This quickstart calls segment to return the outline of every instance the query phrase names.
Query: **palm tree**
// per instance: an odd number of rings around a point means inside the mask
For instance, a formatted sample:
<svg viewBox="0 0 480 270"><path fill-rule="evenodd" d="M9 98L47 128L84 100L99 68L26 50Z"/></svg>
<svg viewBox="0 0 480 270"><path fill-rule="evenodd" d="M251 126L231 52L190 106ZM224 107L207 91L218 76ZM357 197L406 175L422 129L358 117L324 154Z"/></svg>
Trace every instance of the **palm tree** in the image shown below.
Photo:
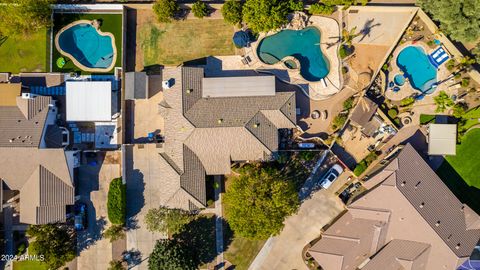
<svg viewBox="0 0 480 270"><path fill-rule="evenodd" d="M357 27L353 27L349 32L345 27L342 31L342 43L350 47L352 46L353 39L361 34L356 32Z"/></svg>

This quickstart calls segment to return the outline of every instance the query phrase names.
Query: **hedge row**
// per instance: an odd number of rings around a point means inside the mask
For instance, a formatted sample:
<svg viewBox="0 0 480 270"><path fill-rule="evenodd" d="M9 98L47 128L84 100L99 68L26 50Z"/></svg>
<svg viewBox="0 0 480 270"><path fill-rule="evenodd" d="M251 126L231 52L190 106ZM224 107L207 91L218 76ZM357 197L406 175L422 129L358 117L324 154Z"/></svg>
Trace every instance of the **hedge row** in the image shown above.
<svg viewBox="0 0 480 270"><path fill-rule="evenodd" d="M126 217L126 185L122 183L122 178L117 178L112 180L109 187L107 204L108 218L112 224L124 224Z"/></svg>

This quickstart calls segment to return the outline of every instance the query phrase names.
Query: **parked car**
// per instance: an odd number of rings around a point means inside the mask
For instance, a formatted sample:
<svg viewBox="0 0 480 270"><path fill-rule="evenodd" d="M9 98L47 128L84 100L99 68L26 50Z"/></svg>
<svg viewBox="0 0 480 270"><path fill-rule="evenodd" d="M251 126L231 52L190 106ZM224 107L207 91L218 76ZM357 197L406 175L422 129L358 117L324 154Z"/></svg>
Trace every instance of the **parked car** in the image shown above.
<svg viewBox="0 0 480 270"><path fill-rule="evenodd" d="M87 208L86 204L82 203L79 203L75 205L75 212L74 223L75 229L76 231L80 231L84 230L87 226Z"/></svg>
<svg viewBox="0 0 480 270"><path fill-rule="evenodd" d="M331 167L321 180L320 183L321 187L327 189L331 186L331 185L338 177L342 172L343 174L343 169L340 165L336 164Z"/></svg>

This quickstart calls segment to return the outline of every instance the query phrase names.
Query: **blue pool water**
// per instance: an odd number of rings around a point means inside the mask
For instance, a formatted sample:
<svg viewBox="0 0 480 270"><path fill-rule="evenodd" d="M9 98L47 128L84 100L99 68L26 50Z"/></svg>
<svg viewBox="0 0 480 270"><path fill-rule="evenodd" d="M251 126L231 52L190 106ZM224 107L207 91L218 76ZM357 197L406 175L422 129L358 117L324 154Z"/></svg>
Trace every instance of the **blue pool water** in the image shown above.
<svg viewBox="0 0 480 270"><path fill-rule="evenodd" d="M399 85L400 86L404 85L405 81L405 77L401 74L397 74L396 76L395 74L394 80L395 84Z"/></svg>
<svg viewBox="0 0 480 270"><path fill-rule="evenodd" d="M287 56L292 56L299 60L300 64L300 73L307 81L318 81L326 76L329 72L329 65L320 48L320 31L314 27L308 27L302 30L283 30L278 33L263 39L258 46L257 53L261 61L267 64L274 64L280 61Z"/></svg>
<svg viewBox="0 0 480 270"><path fill-rule="evenodd" d="M112 37L99 35L96 29L91 24L77 24L63 31L58 38L60 48L64 51L72 55L78 62L87 67L92 68L108 68L114 60L114 51L112 45Z"/></svg>
<svg viewBox="0 0 480 270"><path fill-rule="evenodd" d="M428 56L422 48L417 46L408 46L402 50L399 54L397 58L397 64L402 71L404 72L404 76L408 79L413 88L425 93L428 94L432 93L436 89L433 87L436 83L437 71L433 65L429 62Z"/></svg>

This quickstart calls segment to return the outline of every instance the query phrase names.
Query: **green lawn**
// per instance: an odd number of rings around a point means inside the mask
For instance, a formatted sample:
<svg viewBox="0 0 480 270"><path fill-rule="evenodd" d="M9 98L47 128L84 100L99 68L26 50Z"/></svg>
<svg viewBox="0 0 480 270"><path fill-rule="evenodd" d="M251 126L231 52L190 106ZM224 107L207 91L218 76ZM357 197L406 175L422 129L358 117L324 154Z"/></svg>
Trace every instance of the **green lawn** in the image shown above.
<svg viewBox="0 0 480 270"><path fill-rule="evenodd" d="M246 270L250 265L256 256L263 246L266 240L249 240L244 238L238 237L234 237L232 241L224 254L225 259L234 265L236 270Z"/></svg>
<svg viewBox="0 0 480 270"><path fill-rule="evenodd" d="M49 44L48 31L46 29L27 35L10 36L5 38L0 38L0 72L9 72L13 73L26 72L42 72L47 71L49 58Z"/></svg>
<svg viewBox="0 0 480 270"><path fill-rule="evenodd" d="M461 118L464 118L466 121L464 126L462 127L466 130L475 125L480 123L479 118L480 120L480 107L477 107L466 112L464 116Z"/></svg>
<svg viewBox="0 0 480 270"><path fill-rule="evenodd" d="M459 199L470 206L471 208L480 213L480 191L480 179L478 176L478 168L480 168L480 160L478 155L480 148L480 129L474 129L465 134L461 144L457 145L456 156L447 156L446 159L437 171L438 174L446 184Z"/></svg>
<svg viewBox="0 0 480 270"><path fill-rule="evenodd" d="M46 270L48 269L47 265L39 261L17 261L13 263L13 270Z"/></svg>
<svg viewBox="0 0 480 270"><path fill-rule="evenodd" d="M235 48L232 41L235 28L222 20L216 19L190 20L176 21L169 23L157 23L152 19L139 24L137 27L137 57L143 60L143 66L160 65L178 65L184 62L201 58L213 55L235 55Z"/></svg>
<svg viewBox="0 0 480 270"><path fill-rule="evenodd" d="M93 20L95 19L103 21L100 30L103 32L109 32L113 34L115 38L115 45L117 49L116 67L120 67L122 64L122 14L68 14L54 13L54 29L53 27L54 37L59 30L70 23L79 20ZM83 71L78 67L74 65L72 61L68 61L63 68L59 68L55 63L56 59L62 56L57 50L53 43L53 63L52 68L54 72L79 72L82 74L90 74L90 72ZM112 74L114 71L114 67L113 69L102 74L108 73Z"/></svg>

